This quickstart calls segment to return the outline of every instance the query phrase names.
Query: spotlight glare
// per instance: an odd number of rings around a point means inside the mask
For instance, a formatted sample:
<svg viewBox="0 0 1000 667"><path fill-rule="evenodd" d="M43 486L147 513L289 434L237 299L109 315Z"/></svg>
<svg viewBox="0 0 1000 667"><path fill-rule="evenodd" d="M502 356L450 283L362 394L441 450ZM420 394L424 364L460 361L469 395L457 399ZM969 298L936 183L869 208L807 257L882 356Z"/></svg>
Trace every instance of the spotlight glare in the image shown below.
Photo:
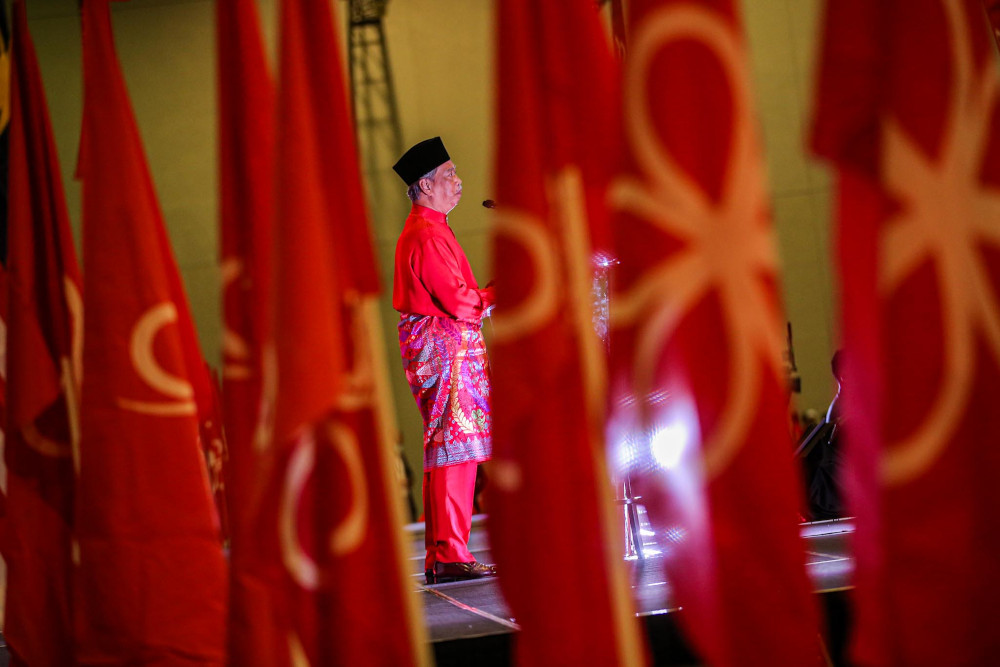
<svg viewBox="0 0 1000 667"><path fill-rule="evenodd" d="M652 454L661 468L668 470L674 470L678 465L688 440L688 429L680 423L674 425L662 427L655 431L652 436L650 446Z"/></svg>

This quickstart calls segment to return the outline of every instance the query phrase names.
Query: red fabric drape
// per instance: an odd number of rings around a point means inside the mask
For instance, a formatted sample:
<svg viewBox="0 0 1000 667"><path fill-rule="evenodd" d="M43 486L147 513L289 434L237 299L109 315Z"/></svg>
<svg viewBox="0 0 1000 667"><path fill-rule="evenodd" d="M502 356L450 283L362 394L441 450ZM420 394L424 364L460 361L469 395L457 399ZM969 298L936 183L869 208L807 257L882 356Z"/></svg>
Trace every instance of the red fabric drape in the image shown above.
<svg viewBox="0 0 1000 667"><path fill-rule="evenodd" d="M1000 46L1000 3L996 0L982 0L986 10L991 30L999 48Z"/></svg>
<svg viewBox="0 0 1000 667"><path fill-rule="evenodd" d="M266 395L265 411L273 410L272 436L264 453L254 517L257 556L265 559L280 635L288 641L284 661L308 660L310 664L421 664L425 650L411 586L404 570L401 510L392 479L384 386L379 376L385 370L376 357L382 347L372 317L378 281L333 19L327 2L282 0L280 23L280 75L276 144L276 223L274 229L274 308L272 328L276 383Z"/></svg>
<svg viewBox="0 0 1000 667"><path fill-rule="evenodd" d="M107 0L86 0L83 4L84 114L79 167L83 188L83 249L87 275L84 286L85 325L82 386L80 464L76 510L79 557L75 590L77 657L82 664L93 662L187 664L222 664L225 644L226 576L217 515L212 502L199 435L200 419L212 413L211 383L198 347L186 299L168 241L115 50Z"/></svg>
<svg viewBox="0 0 1000 667"><path fill-rule="evenodd" d="M226 492L231 530L230 567L231 579L228 653L230 665L274 665L278 655L286 656L285 639L275 634L272 614L276 613L260 571L253 570L252 513L259 462L254 437L260 415L263 355L270 309L274 174L275 95L253 0L219 0L216 4L216 37L218 64L221 267L223 282L223 406L228 454L226 465Z"/></svg>
<svg viewBox="0 0 1000 667"><path fill-rule="evenodd" d="M72 450L79 377L82 312L80 275L67 214L59 166L34 46L27 28L24 3L17 1L12 8L16 34L12 49L11 118L9 129L8 246L9 312L7 316L7 369L8 421L6 426L7 516L3 550L8 570L5 635L15 662L36 665L70 664L73 650L70 604L71 543L74 483Z"/></svg>
<svg viewBox="0 0 1000 667"><path fill-rule="evenodd" d="M837 233L847 360L848 463L854 472L849 491L858 526L855 542L857 619L853 658L864 665L984 664L1000 651L995 600L1000 591L1000 578L989 564L1000 546L995 508L1000 505L1000 451L996 446L996 405L1000 397L1000 171L995 54L978 0L920 0L879 3L840 0L828 3L813 139L814 150L834 163L840 182Z"/></svg>
<svg viewBox="0 0 1000 667"><path fill-rule="evenodd" d="M714 664L816 664L821 658L818 623L796 520L800 497L787 424L788 397L781 359L783 341L776 252L749 81L747 54L739 8L729 1L636 0L629 5L629 41L623 87L627 172L612 188L611 201L617 211L614 252L620 263L611 300L612 343L612 456L632 472L634 488L646 506L686 635L706 662Z"/></svg>
<svg viewBox="0 0 1000 667"><path fill-rule="evenodd" d="M498 3L498 124L495 191L498 201L493 240L493 266L521 268L499 272L496 284L497 306L492 350L494 441L488 528L504 594L521 629L514 642L518 664L642 664L645 659L624 574L617 531L609 516L614 506L603 456L605 358L591 321L592 252L607 240L605 190L616 161L617 81L613 55L592 2L505 0ZM559 600L560 613L552 613L552 600Z"/></svg>

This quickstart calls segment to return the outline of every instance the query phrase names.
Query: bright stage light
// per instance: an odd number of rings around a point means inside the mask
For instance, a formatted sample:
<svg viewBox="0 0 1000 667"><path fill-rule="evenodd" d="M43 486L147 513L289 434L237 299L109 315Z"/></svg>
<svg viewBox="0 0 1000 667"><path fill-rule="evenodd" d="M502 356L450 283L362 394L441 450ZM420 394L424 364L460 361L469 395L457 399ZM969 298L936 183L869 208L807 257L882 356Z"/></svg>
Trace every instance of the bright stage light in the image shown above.
<svg viewBox="0 0 1000 667"><path fill-rule="evenodd" d="M659 428L652 434L650 446L651 452L655 460L662 469L669 470L675 469L679 463L689 440L689 431L682 423Z"/></svg>

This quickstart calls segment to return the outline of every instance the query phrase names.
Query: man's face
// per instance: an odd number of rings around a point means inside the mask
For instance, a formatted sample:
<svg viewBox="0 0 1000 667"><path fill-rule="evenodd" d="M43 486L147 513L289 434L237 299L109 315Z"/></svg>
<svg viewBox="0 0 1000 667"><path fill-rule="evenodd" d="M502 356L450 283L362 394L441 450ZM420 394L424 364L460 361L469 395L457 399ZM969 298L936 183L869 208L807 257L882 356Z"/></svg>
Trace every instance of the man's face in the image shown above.
<svg viewBox="0 0 1000 667"><path fill-rule="evenodd" d="M434 174L433 178L427 180L430 186L430 191L426 196L428 207L446 214L450 212L458 203L462 195L462 180L457 176L455 164L450 160L438 167Z"/></svg>

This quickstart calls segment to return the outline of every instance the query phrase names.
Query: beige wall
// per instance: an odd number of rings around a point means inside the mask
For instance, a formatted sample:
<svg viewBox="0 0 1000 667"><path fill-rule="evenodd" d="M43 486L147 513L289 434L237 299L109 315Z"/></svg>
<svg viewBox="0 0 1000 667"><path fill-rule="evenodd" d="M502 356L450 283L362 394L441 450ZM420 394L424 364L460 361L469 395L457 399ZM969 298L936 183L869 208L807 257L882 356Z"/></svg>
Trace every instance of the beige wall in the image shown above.
<svg viewBox="0 0 1000 667"><path fill-rule="evenodd" d="M217 252L213 7L209 0L133 0L112 5L116 40L158 192L207 358L217 364L220 342ZM795 331L796 351L804 386L800 406L824 409L832 394L828 363L835 335L832 279L828 259L828 178L802 151L807 128L818 0L747 0L744 4L754 77L785 276L785 303ZM493 3L486 0L392 0L386 26L406 146L437 133L443 136L465 182L466 198L450 218L480 280L489 279L487 217L479 202L491 196ZM81 94L79 31L75 0L32 0L28 3L30 28L38 50L75 228L79 228L79 188L72 178L80 126ZM386 286L390 286L392 249L407 209L403 186L384 163L381 173L368 173L379 254ZM396 361L395 315L386 299L383 309L386 343L401 431L412 470L420 473L421 421ZM276 0L258 0L268 39L273 48L276 24ZM347 3L337 1L341 15Z"/></svg>
<svg viewBox="0 0 1000 667"><path fill-rule="evenodd" d="M743 5L751 57L751 70L764 142L780 256L783 264L786 317L792 323L796 358L802 379L801 409L812 407L824 410L835 389L829 363L839 335L836 322L835 284L831 270L830 205L830 179L827 171L806 153L809 129L821 4L819 0L744 0Z"/></svg>
<svg viewBox="0 0 1000 667"><path fill-rule="evenodd" d="M211 2L145 1L113 4L116 40L157 191L179 267L184 278L206 357L215 364L218 360L220 342L217 253L214 71L212 7ZM78 235L80 219L80 187L73 178L82 112L82 82L79 25L75 0L33 0L28 3L29 27L37 50L57 144L71 218Z"/></svg>

